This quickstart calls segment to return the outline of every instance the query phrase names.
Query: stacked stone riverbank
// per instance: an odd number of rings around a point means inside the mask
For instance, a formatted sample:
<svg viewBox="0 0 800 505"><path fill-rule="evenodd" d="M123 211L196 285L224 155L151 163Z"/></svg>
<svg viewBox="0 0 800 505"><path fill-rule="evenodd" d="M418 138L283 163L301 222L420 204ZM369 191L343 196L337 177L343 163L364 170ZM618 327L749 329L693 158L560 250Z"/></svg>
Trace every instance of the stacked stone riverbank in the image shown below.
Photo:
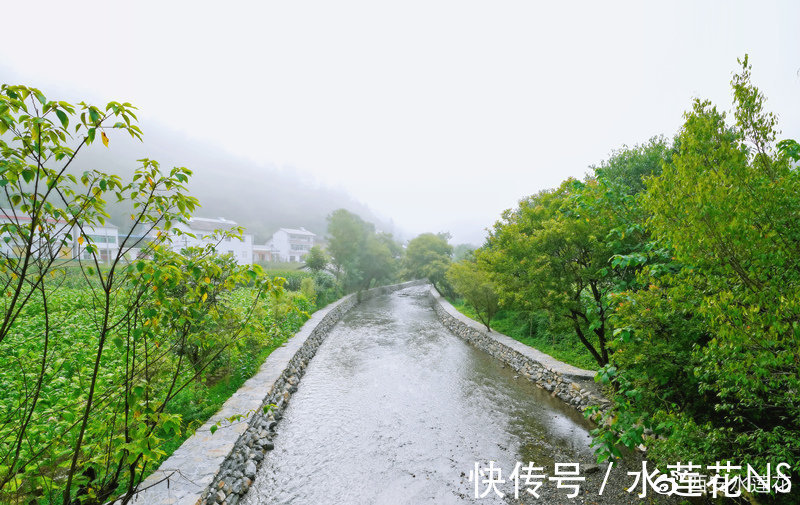
<svg viewBox="0 0 800 505"><path fill-rule="evenodd" d="M586 370L567 364L507 336L493 331L487 331L483 325L460 313L432 287L430 291L430 297L439 320L454 334L505 363L525 377L568 404L581 411L590 406L598 406L603 411L610 405L610 401L603 396L594 382L595 371Z"/></svg>
<svg viewBox="0 0 800 505"><path fill-rule="evenodd" d="M245 383L225 404L221 410L206 423L151 475L139 487L140 491L131 501L136 504L175 505L237 505L251 486L266 454L274 448L273 439L278 424L309 363L330 331L350 309L363 300L416 285L423 285L424 281L412 282L377 288L347 296L317 312L290 341L272 353L256 375ZM429 295L438 318L449 331L509 366L525 377L576 409L581 410L590 405L597 405L603 409L610 404L600 393L593 381L594 372L573 367L499 333L486 331L481 325L461 314L431 287Z"/></svg>

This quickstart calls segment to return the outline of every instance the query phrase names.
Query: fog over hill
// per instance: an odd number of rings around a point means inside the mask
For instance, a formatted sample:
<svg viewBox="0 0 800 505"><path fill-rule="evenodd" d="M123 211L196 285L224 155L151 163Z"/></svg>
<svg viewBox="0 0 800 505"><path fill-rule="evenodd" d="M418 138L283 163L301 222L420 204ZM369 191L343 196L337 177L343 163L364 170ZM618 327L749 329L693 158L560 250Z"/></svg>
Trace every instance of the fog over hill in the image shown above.
<svg viewBox="0 0 800 505"><path fill-rule="evenodd" d="M143 124L144 143L114 131L109 131L110 143L108 149L98 141L80 152L71 171L80 173L91 168L119 175L126 181L140 164L136 160L146 157L158 161L165 172L175 166L185 166L194 172L189 184L190 194L198 198L201 206L194 215L206 217L224 217L235 221L255 235L256 243L262 243L279 227L304 228L324 236L327 226L326 217L336 208L344 208L375 224L378 229L398 234L391 219L381 219L366 205L355 200L343 189L321 185L311 177L294 170L247 160L160 126ZM112 221L125 231L129 210L123 206L111 206Z"/></svg>

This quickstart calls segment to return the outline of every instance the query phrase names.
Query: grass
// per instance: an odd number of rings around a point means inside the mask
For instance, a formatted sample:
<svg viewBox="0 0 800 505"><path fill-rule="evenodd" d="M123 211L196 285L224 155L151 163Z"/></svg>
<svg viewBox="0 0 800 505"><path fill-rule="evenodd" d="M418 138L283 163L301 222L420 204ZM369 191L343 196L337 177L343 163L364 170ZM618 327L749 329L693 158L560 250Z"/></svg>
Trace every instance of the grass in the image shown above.
<svg viewBox="0 0 800 505"><path fill-rule="evenodd" d="M181 435L173 437L166 441L163 447L168 456L178 448L203 424L220 409L227 400L250 378L255 375L260 367L270 354L288 340L289 336L285 335L276 339L256 353L242 356L242 361L232 373L226 375L205 390L201 399L193 390L187 390L185 394L179 395L170 406L170 411L177 412L182 415L182 426Z"/></svg>
<svg viewBox="0 0 800 505"><path fill-rule="evenodd" d="M24 461L38 451L37 465L26 465L0 496L0 503L10 503L12 499L30 503L60 500L60 481L53 480L52 474L70 461L65 457L74 441L75 422L83 415L86 395L97 348L97 310L85 280L70 270L64 279L56 279L62 285L48 296L49 310L46 317L42 301L35 298L22 310L0 352L0 410L7 422L0 422L0 454L8 454L16 434L17 404L23 404L39 372L44 339L47 334L47 364L44 369L40 397L30 418L20 458ZM253 317L257 322L240 341L229 346L196 381L191 382L166 405L165 414L180 415L180 431L176 433L166 425L153 436L153 449L147 469L151 473L210 417L257 371L268 356L295 334L315 307L298 293L287 292L279 301L263 296ZM113 333L104 351L96 385L96 398L109 398L104 402L98 401L87 425L84 440L86 457L79 462L79 474L90 459L92 451L105 450L107 438L117 445L122 434L116 423L121 423L123 392L120 388L120 378L126 374L126 350L123 338ZM159 365L153 367L153 381L148 383L154 399L159 401L168 385L164 371L180 362L177 353L164 353ZM228 306L232 319L236 313L242 318L254 301L252 291L243 287L230 293ZM177 382L191 380L193 371L185 362ZM121 301L112 308L112 318L121 317L125 301ZM273 310L280 306L286 309L278 323L274 323ZM139 407L133 406L131 426L138 427ZM123 474L118 490L124 488L128 474ZM0 463L0 478L8 470Z"/></svg>
<svg viewBox="0 0 800 505"><path fill-rule="evenodd" d="M213 381L206 381L206 386L201 385L194 389L188 388L174 399L169 408L170 412L180 413L182 420L181 437L174 437L165 443L165 452L170 455L203 424L218 411L231 396L249 379L254 376L271 353L290 339L304 324L306 317L295 313L287 318L281 326L282 330L278 335L274 336L263 346L252 348L253 352L239 352L220 377ZM293 300L299 309L312 313L318 309L314 306L297 300Z"/></svg>
<svg viewBox="0 0 800 505"><path fill-rule="evenodd" d="M531 321L519 312L508 310L501 310L495 316L490 325L493 330L506 335L524 344L534 348L570 365L589 370L597 370L598 366L596 361L575 335L558 335L550 333L547 329L547 322L538 317ZM476 321L480 322L474 309L461 299L449 300L458 311Z"/></svg>
<svg viewBox="0 0 800 505"><path fill-rule="evenodd" d="M306 264L302 262L257 262L265 270L294 271L294 270L303 271L299 269Z"/></svg>

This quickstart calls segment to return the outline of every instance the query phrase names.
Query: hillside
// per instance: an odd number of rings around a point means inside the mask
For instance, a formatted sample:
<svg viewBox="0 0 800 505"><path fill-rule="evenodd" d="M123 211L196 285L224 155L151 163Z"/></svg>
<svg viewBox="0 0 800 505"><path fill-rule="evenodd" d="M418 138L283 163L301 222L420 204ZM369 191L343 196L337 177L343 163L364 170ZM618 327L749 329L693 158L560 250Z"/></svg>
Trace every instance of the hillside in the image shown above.
<svg viewBox="0 0 800 505"><path fill-rule="evenodd" d="M190 193L199 199L202 207L195 215L210 217L223 217L236 221L254 235L257 243L262 243L280 227L304 227L322 236L326 231L326 217L336 208L345 208L376 224L381 229L392 231L393 224L380 221L369 207L355 200L343 190L323 186L296 171L248 161L179 134L156 126L144 126L144 143L113 134L108 149L98 142L79 156L72 171L78 173L94 168L123 176L131 173L137 166L136 160L146 157L159 161L165 170L175 166L186 166L195 173L189 184ZM122 204L111 207L112 220L124 230L129 209Z"/></svg>

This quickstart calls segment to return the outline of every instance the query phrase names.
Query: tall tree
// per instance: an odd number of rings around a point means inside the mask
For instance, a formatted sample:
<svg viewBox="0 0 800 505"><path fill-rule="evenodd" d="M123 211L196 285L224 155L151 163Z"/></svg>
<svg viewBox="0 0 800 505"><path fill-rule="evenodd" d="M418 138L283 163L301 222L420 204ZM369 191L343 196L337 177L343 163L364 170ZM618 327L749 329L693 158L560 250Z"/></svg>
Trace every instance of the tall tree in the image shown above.
<svg viewBox="0 0 800 505"><path fill-rule="evenodd" d="M337 278L345 290L366 289L373 283L393 278L401 252L401 248L388 233L376 233L374 225L364 221L358 216L342 208L333 212L329 218L328 230L330 237L328 249L330 251Z"/></svg>
<svg viewBox="0 0 800 505"><path fill-rule="evenodd" d="M613 151L609 158L593 168L595 178L601 181L606 189L614 191L623 195L634 195L643 191L646 187L646 180L650 177L660 175L663 164L671 154L671 149L668 141L662 135L650 139L645 143L631 147L624 146L623 148Z"/></svg>
<svg viewBox="0 0 800 505"><path fill-rule="evenodd" d="M316 245L310 248L310 250L305 259L305 265L314 272L318 272L324 270L328 265L330 261L330 258L320 246Z"/></svg>
<svg viewBox="0 0 800 505"><path fill-rule="evenodd" d="M351 286L356 285L360 281L359 260L363 250L366 245L367 237L374 233L374 225L366 222L356 215L344 209L336 209L328 218L328 233L330 238L328 248L338 281Z"/></svg>
<svg viewBox="0 0 800 505"><path fill-rule="evenodd" d="M582 182L570 178L553 191L543 191L522 201L517 209L506 211L492 230L485 246L476 252L479 264L493 275L500 287L502 304L533 314L543 312L549 315L552 333L573 332L601 367L610 362L609 343L612 335L613 295L632 286L637 273L658 250L648 245L648 235L644 228L645 216L638 196L648 178L659 174L670 149L665 138L653 138L645 144L622 148L594 169L595 173Z"/></svg>
<svg viewBox="0 0 800 505"><path fill-rule="evenodd" d="M695 101L679 134L677 153L649 187L645 204L652 213L650 224L654 234L669 243L677 260L686 265L680 277L681 284L665 283L669 292L684 292L678 309L691 315L711 338L694 344L691 351L694 375L699 379L698 390L705 402L686 417L697 423L709 422L718 429L730 430L732 439L716 439L712 445L700 429L686 445L725 456L737 454L760 463L800 462L800 409L796 398L800 387L800 333L797 329L800 314L800 173L775 149L777 116L764 110L764 95L750 83L750 66L745 56L741 71L733 77L734 111L732 124L709 101Z"/></svg>
<svg viewBox="0 0 800 505"><path fill-rule="evenodd" d="M639 288L617 296L614 365L601 374L616 381L620 391L614 396L614 410L597 433L601 452L614 455L616 443L630 447L646 442L650 459L662 465L703 455L706 461L733 459L764 470L767 464L789 463L795 475L800 464L800 410L798 404L800 351L800 294L800 177L791 151L792 141L777 143L776 116L764 110L764 95L750 83L750 67L746 57L732 82L734 98L733 122L708 101L695 100L676 139L674 151L659 176L650 180L643 201L653 242L669 250L669 256L646 266L639 275ZM648 427L660 437L644 440L641 432Z"/></svg>
<svg viewBox="0 0 800 505"><path fill-rule="evenodd" d="M450 264L453 251L452 246L448 243L449 235L445 233L424 233L409 241L404 258L404 266L406 275L412 278L427 278L440 290L448 290L445 276Z"/></svg>
<svg viewBox="0 0 800 505"><path fill-rule="evenodd" d="M609 362L607 345L610 313L608 296L614 286L608 266L612 252L604 241L613 224L592 219L591 211L584 209L580 203L594 194L586 190L587 185L571 178L554 191L543 191L521 202L518 209L505 212L501 221L495 224L485 247L479 254L479 259L491 271L503 290L506 302L516 304L530 311L544 310L549 315L556 330L573 331L601 367ZM596 185L596 181L589 181L589 185Z"/></svg>
<svg viewBox="0 0 800 505"><path fill-rule="evenodd" d="M496 287L487 272L483 270L473 261L463 260L450 265L446 275L447 279L457 294L463 297L473 309L487 330L491 331L491 322L499 307L499 298Z"/></svg>
<svg viewBox="0 0 800 505"><path fill-rule="evenodd" d="M363 249L359 258L359 276L361 280L361 285L364 289L368 289L372 283L391 280L395 275L401 248L394 240L391 234L385 233L374 234L368 235Z"/></svg>

